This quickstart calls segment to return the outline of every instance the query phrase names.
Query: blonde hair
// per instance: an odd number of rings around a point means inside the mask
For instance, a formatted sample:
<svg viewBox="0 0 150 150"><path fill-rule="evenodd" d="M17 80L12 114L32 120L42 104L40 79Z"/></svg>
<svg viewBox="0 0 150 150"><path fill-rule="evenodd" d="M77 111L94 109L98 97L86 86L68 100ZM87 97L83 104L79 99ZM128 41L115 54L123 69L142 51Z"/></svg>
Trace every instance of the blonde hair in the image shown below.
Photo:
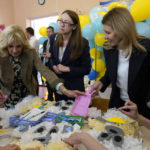
<svg viewBox="0 0 150 150"><path fill-rule="evenodd" d="M0 55L1 57L5 57L8 56L8 51L7 47L11 44L16 41L16 42L20 43L23 47L24 51L25 50L33 49L29 44L28 40L23 30L20 26L16 25L11 25L7 27L6 27L2 32L0 36Z"/></svg>
<svg viewBox="0 0 150 150"><path fill-rule="evenodd" d="M107 25L111 27L116 33L120 38L121 40L119 44L118 43L118 48L123 50L128 52L126 54L130 56L133 50L133 46L139 51L146 51L146 49L138 42L142 39L148 38L143 36L142 36L137 33L135 23L130 13L126 8L120 7L116 7L109 11L104 17L102 21L102 23ZM109 42L105 42L107 43L104 43L104 48L109 49L111 48L109 44Z"/></svg>

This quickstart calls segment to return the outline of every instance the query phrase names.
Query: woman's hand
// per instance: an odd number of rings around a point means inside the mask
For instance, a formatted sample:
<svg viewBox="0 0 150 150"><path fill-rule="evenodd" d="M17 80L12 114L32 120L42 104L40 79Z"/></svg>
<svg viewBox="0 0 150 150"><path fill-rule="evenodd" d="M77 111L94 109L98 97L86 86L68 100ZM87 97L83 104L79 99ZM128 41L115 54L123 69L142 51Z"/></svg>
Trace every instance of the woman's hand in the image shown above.
<svg viewBox="0 0 150 150"><path fill-rule="evenodd" d="M51 56L51 53L47 52L44 52L43 55L43 57L48 58L52 57Z"/></svg>
<svg viewBox="0 0 150 150"><path fill-rule="evenodd" d="M70 72L70 68L61 64L58 64L57 67L59 71L64 72Z"/></svg>
<svg viewBox="0 0 150 150"><path fill-rule="evenodd" d="M147 106L150 110L150 101L148 103L147 101Z"/></svg>
<svg viewBox="0 0 150 150"><path fill-rule="evenodd" d="M91 95L94 96L98 95L98 93L101 89L103 85L101 81L99 81L95 82L91 87L91 89L90 93L91 93L95 90L97 91L93 93L95 94Z"/></svg>
<svg viewBox="0 0 150 150"><path fill-rule="evenodd" d="M85 92L83 92L76 90L70 90L66 88L62 85L59 87L59 89L62 93L68 97L72 98L76 98L81 95L85 95Z"/></svg>
<svg viewBox="0 0 150 150"><path fill-rule="evenodd" d="M14 144L9 144L9 145L2 147L0 147L0 150L22 150L19 148L20 147Z"/></svg>
<svg viewBox="0 0 150 150"><path fill-rule="evenodd" d="M98 141L97 143L97 140L93 138L90 134L82 132L80 133L74 133L68 138L64 139L64 143L65 142L70 145L73 146L76 144L82 144L87 148L85 149L92 150L107 150L106 148L102 146Z"/></svg>
<svg viewBox="0 0 150 150"><path fill-rule="evenodd" d="M61 74L63 72L59 71L59 70L57 66L55 65L54 64L53 69L56 74Z"/></svg>
<svg viewBox="0 0 150 150"><path fill-rule="evenodd" d="M119 110L126 115L135 120L137 120L139 115L137 105L131 101L129 99L122 108L121 106L119 109Z"/></svg>
<svg viewBox="0 0 150 150"><path fill-rule="evenodd" d="M85 95L85 92L83 92L76 90L70 90L66 89L63 93L65 95L71 98L76 98L81 95Z"/></svg>
<svg viewBox="0 0 150 150"><path fill-rule="evenodd" d="M64 142L72 146L74 146L76 144L81 144L82 143L81 138L83 135L82 134L84 133L75 132L77 133L73 133L70 137L63 140Z"/></svg>

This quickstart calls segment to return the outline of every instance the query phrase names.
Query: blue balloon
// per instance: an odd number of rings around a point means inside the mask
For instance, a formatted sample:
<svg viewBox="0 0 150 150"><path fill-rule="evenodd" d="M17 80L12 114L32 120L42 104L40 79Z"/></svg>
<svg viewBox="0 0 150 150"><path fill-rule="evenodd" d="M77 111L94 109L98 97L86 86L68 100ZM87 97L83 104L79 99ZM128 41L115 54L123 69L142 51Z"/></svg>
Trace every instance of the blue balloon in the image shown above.
<svg viewBox="0 0 150 150"><path fill-rule="evenodd" d="M57 22L52 22L48 25L51 26L54 28L54 32L58 32L59 31L59 27Z"/></svg>
<svg viewBox="0 0 150 150"><path fill-rule="evenodd" d="M146 23L150 25L150 18L148 18L147 20L146 18Z"/></svg>
<svg viewBox="0 0 150 150"><path fill-rule="evenodd" d="M99 11L107 11L105 9L99 6L96 6L98 7L94 7L90 12L90 16L89 14L90 20L90 21L92 24L95 20L97 18L101 15L97 14Z"/></svg>
<svg viewBox="0 0 150 150"><path fill-rule="evenodd" d="M104 33L102 21L102 17L99 16L99 17L95 19L96 20L92 23L93 29L94 27L95 32L102 33Z"/></svg>
<svg viewBox="0 0 150 150"><path fill-rule="evenodd" d="M103 47L96 45L96 47L95 48L101 52L103 52Z"/></svg>
<svg viewBox="0 0 150 150"><path fill-rule="evenodd" d="M137 32L141 35L145 36L149 36L150 38L150 25L146 23L142 22L136 22L136 26Z"/></svg>
<svg viewBox="0 0 150 150"><path fill-rule="evenodd" d="M88 76L90 80L95 80L97 77L99 73L95 71L92 69L92 70Z"/></svg>
<svg viewBox="0 0 150 150"><path fill-rule="evenodd" d="M95 59L91 58L91 66L92 64L94 60Z"/></svg>
<svg viewBox="0 0 150 150"><path fill-rule="evenodd" d="M95 32L91 24L86 24L82 29L82 34L87 40L91 40L94 39L95 33Z"/></svg>
<svg viewBox="0 0 150 150"><path fill-rule="evenodd" d="M89 43L90 49L95 48L96 44L95 44L94 40L89 40Z"/></svg>
<svg viewBox="0 0 150 150"><path fill-rule="evenodd" d="M41 45L43 45L43 44L47 39L48 41L48 37L40 37L39 40L38 40Z"/></svg>
<svg viewBox="0 0 150 150"><path fill-rule="evenodd" d="M103 56L99 58L102 59L105 63L105 57Z"/></svg>

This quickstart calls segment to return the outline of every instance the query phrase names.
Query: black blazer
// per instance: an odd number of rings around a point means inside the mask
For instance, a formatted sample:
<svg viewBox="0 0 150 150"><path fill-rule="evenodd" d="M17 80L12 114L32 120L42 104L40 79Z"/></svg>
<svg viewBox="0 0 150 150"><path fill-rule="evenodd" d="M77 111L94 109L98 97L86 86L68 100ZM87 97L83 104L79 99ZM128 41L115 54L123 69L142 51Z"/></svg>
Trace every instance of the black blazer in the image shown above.
<svg viewBox="0 0 150 150"><path fill-rule="evenodd" d="M131 101L135 102L138 106L139 112L145 116L150 118L150 109L146 106L146 102L150 100L150 39L144 39L139 42L146 48L147 52L135 51L134 52L135 48L133 48L133 52L129 60L129 64L128 83L128 94ZM104 53L106 64L106 68L107 68L106 72L104 76L100 81L103 83L103 88L100 90L103 92L111 82L112 85L112 93L111 93L109 106L110 108L115 107L119 107L123 105L124 105L124 103L120 98L120 89L117 87L116 82L117 78L118 58L118 50L115 48L110 50L105 50L104 48Z"/></svg>
<svg viewBox="0 0 150 150"><path fill-rule="evenodd" d="M52 56L51 57L51 62L50 62L52 66L55 65L61 64L70 68L70 72L63 73L60 75L56 74L59 75L57 76L64 79L64 83L65 87L71 90L77 90L84 91L84 75L90 74L89 73L91 69L91 61L89 51L90 50L88 41L85 38L84 41L84 51L82 55L75 61L71 61L70 58L71 49L70 48L70 41L69 41L64 53L63 57L61 62L60 62L58 57L59 53L59 47L55 47L57 48L55 50L53 44L54 46L55 38L56 34L52 35L51 34L50 41L50 51Z"/></svg>

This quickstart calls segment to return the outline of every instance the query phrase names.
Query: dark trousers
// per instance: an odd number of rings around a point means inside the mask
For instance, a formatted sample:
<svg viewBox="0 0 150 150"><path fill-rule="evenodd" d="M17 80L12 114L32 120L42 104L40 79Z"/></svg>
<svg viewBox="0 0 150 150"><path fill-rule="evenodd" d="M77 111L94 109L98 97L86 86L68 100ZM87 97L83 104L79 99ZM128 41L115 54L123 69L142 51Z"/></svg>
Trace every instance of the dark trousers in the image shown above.
<svg viewBox="0 0 150 150"><path fill-rule="evenodd" d="M48 83L49 82L46 82L48 91L48 100L53 101L54 99L53 95L54 91Z"/></svg>

